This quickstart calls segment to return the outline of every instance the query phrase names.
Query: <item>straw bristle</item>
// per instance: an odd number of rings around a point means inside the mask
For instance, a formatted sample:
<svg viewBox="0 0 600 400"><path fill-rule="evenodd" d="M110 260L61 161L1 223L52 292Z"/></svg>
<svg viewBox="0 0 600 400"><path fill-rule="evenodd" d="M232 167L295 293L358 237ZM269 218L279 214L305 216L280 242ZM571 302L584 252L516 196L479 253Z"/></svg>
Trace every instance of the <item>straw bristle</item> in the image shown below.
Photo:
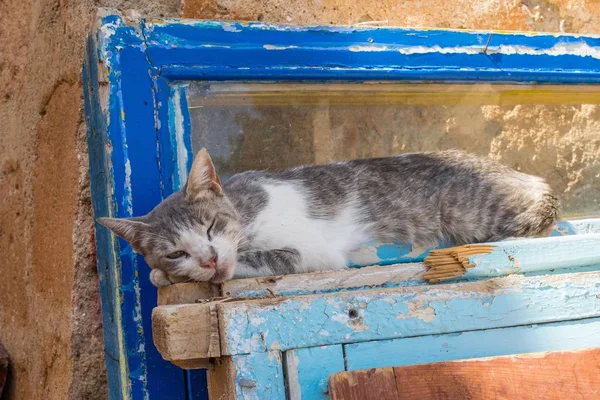
<svg viewBox="0 0 600 400"><path fill-rule="evenodd" d="M466 273L467 269L475 267L469 263L469 257L474 255L483 254L488 254L497 246L470 244L466 245L435 250L431 251L428 256L424 259L424 263L429 270L422 276L430 283L437 283L446 280L452 279L461 276Z"/></svg>

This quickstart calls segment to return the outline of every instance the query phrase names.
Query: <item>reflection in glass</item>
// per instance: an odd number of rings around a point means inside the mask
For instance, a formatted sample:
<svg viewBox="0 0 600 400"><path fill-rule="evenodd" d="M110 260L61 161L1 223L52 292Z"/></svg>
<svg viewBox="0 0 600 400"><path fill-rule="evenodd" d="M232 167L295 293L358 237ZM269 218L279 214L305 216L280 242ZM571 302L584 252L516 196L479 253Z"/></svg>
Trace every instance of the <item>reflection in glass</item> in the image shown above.
<svg viewBox="0 0 600 400"><path fill-rule="evenodd" d="M192 129L192 145L194 152L203 147L208 148L223 179L235 173L250 169L278 169L313 163L325 163L348 159L395 155L404 152L437 150L455 148L490 156L521 171L545 177L561 198L565 217L600 215L600 89L592 86L477 85L372 83L368 84L201 83L193 82L186 90Z"/></svg>

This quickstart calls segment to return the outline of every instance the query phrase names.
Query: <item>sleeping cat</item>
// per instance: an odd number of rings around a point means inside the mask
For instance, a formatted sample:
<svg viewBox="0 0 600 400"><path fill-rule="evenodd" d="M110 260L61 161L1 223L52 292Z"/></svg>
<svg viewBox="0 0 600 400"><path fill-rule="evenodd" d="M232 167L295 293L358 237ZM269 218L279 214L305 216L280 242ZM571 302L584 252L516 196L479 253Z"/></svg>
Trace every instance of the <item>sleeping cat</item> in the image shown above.
<svg viewBox="0 0 600 400"><path fill-rule="evenodd" d="M220 282L234 278L277 275L346 268L348 253L362 244L374 240L385 242L408 242L420 245L434 245L441 242L459 244L498 241L511 237L527 237L547 234L557 219L560 205L547 184L540 178L518 172L489 159L458 151L403 154L395 157L357 160L326 165L306 166L274 172L250 171L237 174L221 185L208 152L204 148L196 156L186 184L180 191L171 195L145 216L125 219L99 218L99 222L129 242L135 251L142 254L152 269L150 276L154 285L161 286L188 280Z"/></svg>

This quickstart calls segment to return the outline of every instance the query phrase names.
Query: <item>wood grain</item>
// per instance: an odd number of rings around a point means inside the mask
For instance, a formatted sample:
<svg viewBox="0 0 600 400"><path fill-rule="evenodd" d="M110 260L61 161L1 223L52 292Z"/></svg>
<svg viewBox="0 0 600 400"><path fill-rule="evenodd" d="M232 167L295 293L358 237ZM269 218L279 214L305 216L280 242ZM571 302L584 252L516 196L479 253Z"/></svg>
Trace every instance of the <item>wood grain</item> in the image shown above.
<svg viewBox="0 0 600 400"><path fill-rule="evenodd" d="M426 269L422 263L409 263L378 267L366 267L358 269L350 269L318 272L283 276L240 279L228 281L222 284L223 296L246 297L265 296L269 295L282 296L322 293L352 289L375 287L386 285L392 286L413 285L425 283L422 276Z"/></svg>
<svg viewBox="0 0 600 400"><path fill-rule="evenodd" d="M354 371L338 373L331 376L329 380L329 394L331 400L395 400L399 398L393 368L381 368L358 371Z"/></svg>
<svg viewBox="0 0 600 400"><path fill-rule="evenodd" d="M218 326L217 308L215 303L160 306L154 309L152 315L153 340L156 347L165 360L174 361L182 367L203 367L197 360L221 356Z"/></svg>
<svg viewBox="0 0 600 400"><path fill-rule="evenodd" d="M221 357L215 361L215 364L208 370L207 374L209 399L214 400L231 400L235 399L236 389L235 385L236 377L235 367L231 357Z"/></svg>
<svg viewBox="0 0 600 400"><path fill-rule="evenodd" d="M533 353L518 355L436 363L399 367L343 372L331 376L329 381L332 400L369 399L384 398L374 394L377 386L389 388L393 379L396 386L394 399L403 400L430 399L520 399L524 400L553 399L600 399L600 348L567 352Z"/></svg>
<svg viewBox="0 0 600 400"><path fill-rule="evenodd" d="M219 286L206 282L190 282L188 283L180 283L164 287L158 288L158 305L192 304L199 300L209 299L220 296Z"/></svg>

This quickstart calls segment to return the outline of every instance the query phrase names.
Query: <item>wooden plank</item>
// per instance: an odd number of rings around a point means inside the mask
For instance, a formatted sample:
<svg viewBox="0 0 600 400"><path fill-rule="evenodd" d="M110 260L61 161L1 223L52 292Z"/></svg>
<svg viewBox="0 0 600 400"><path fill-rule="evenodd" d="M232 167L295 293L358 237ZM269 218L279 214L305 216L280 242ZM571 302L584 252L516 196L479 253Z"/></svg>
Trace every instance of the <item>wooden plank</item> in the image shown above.
<svg viewBox="0 0 600 400"><path fill-rule="evenodd" d="M507 399L598 399L600 395L600 348L566 352L527 354L484 359L426 364L394 368L398 396L398 400L433 399L496 399L500 396ZM355 375L351 372L344 374Z"/></svg>
<svg viewBox="0 0 600 400"><path fill-rule="evenodd" d="M393 368L381 368L362 371L357 371L343 372L332 375L329 380L329 391L331 400L397 400L399 397Z"/></svg>
<svg viewBox="0 0 600 400"><path fill-rule="evenodd" d="M381 287L397 287L421 285L427 283L421 278L425 270L422 263L403 263L382 267L369 267L336 271L328 271L304 274L231 280L222 285L223 296L248 297L256 297L272 295L281 296L301 295ZM534 249L538 246L555 247L556 238L546 245L538 240L525 239L511 242L501 242L497 245L503 248L497 252L503 261L492 268L484 263L480 271L469 271L465 277L467 279L479 279L491 276L501 276L518 273L544 272L554 270L553 272L589 271L599 267L592 264L588 269L582 268L579 260L567 268L563 265L563 271L557 270L556 257L539 256L548 253L531 250L536 257L545 261L538 263L531 263L529 258L515 259L515 254L522 252L521 246ZM401 252L402 245L371 243L353 253L353 263L363 265L381 263L386 264L391 260L401 261L420 255L424 258L428 251L421 249L412 254L408 250ZM560 221L553 231L554 236L566 236L600 232L600 219L588 219L586 220ZM597 238L593 237L588 239L575 238L563 245L568 250L558 252L563 258L572 256L577 248L586 246L591 242L596 243ZM501 251L507 250L512 260ZM573 245L573 240L579 244Z"/></svg>
<svg viewBox="0 0 600 400"><path fill-rule="evenodd" d="M332 345L330 346L324 346L290 350L284 353L284 365L287 378L288 396L288 400L328 400L328 375L344 370L344 357L342 345Z"/></svg>
<svg viewBox="0 0 600 400"><path fill-rule="evenodd" d="M410 263L408 264L401 264L384 267L367 267L359 269L353 269L317 272L312 273L272 277L265 277L233 280L223 283L222 288L224 296L243 297L256 297L268 295L282 296L311 294L332 292L347 289L367 289L371 287L387 286L389 287L410 286L427 283L421 278L426 269L422 263Z"/></svg>
<svg viewBox="0 0 600 400"><path fill-rule="evenodd" d="M186 282L158 288L158 305L188 304L192 304L199 300L211 299L220 296L219 286L206 282Z"/></svg>
<svg viewBox="0 0 600 400"><path fill-rule="evenodd" d="M600 233L568 236L564 237L551 237L535 239L524 239L483 244L467 245L432 251L429 256L425 258L425 263L429 270L422 277L433 283L463 276L468 279L501 276L513 273L537 273L549 271L573 272L581 270L586 267L590 270L597 269L600 264Z"/></svg>
<svg viewBox="0 0 600 400"><path fill-rule="evenodd" d="M600 317L586 320L566 321L536 325L532 325L457 333L446 334L348 344L344 346L347 370L355 370L436 362L534 352L563 351L587 348L600 347Z"/></svg>
<svg viewBox="0 0 600 400"><path fill-rule="evenodd" d="M235 370L235 375L234 380L237 399L252 399L261 400L265 399L274 400L286 400L286 393L281 353L277 351L267 352L235 356L231 357Z"/></svg>
<svg viewBox="0 0 600 400"><path fill-rule="evenodd" d="M432 249L448 247L449 244L441 244L435 247L429 248L414 246L409 243L391 243L372 242L364 244L357 249L351 252L349 256L349 266L356 267L371 265L388 265L401 263L418 262L423 261ZM600 233L600 219L595 219L558 221L551 232L550 236L564 236L577 235L587 233Z"/></svg>
<svg viewBox="0 0 600 400"><path fill-rule="evenodd" d="M587 218L585 219L577 219L557 222L557 223L551 234L553 236L564 236L568 235L579 234L600 233L600 218Z"/></svg>
<svg viewBox="0 0 600 400"><path fill-rule="evenodd" d="M156 347L164 359L188 368L198 364L198 359L207 359L221 356L218 327L217 309L215 303L208 303L204 304L172 305L155 307L152 314L153 341Z"/></svg>
<svg viewBox="0 0 600 400"><path fill-rule="evenodd" d="M216 359L213 365L207 370L207 379L209 399L212 400L234 400L236 392L235 379L236 376L234 363L231 357L221 357Z"/></svg>
<svg viewBox="0 0 600 400"><path fill-rule="evenodd" d="M467 271L466 278L476 278L506 275L508 273L523 273L542 272L552 270L562 270L577 271L586 266L600 266L600 233L587 234L562 237L552 237L537 239L526 239L493 243L497 247L488 254L467 256L469 261L474 267Z"/></svg>
<svg viewBox="0 0 600 400"><path fill-rule="evenodd" d="M221 350L225 355L240 354L277 349L283 351L296 348L436 334L589 318L600 316L600 272L528 277L516 275L484 281L443 285L373 290L281 298L249 300L218 304Z"/></svg>

